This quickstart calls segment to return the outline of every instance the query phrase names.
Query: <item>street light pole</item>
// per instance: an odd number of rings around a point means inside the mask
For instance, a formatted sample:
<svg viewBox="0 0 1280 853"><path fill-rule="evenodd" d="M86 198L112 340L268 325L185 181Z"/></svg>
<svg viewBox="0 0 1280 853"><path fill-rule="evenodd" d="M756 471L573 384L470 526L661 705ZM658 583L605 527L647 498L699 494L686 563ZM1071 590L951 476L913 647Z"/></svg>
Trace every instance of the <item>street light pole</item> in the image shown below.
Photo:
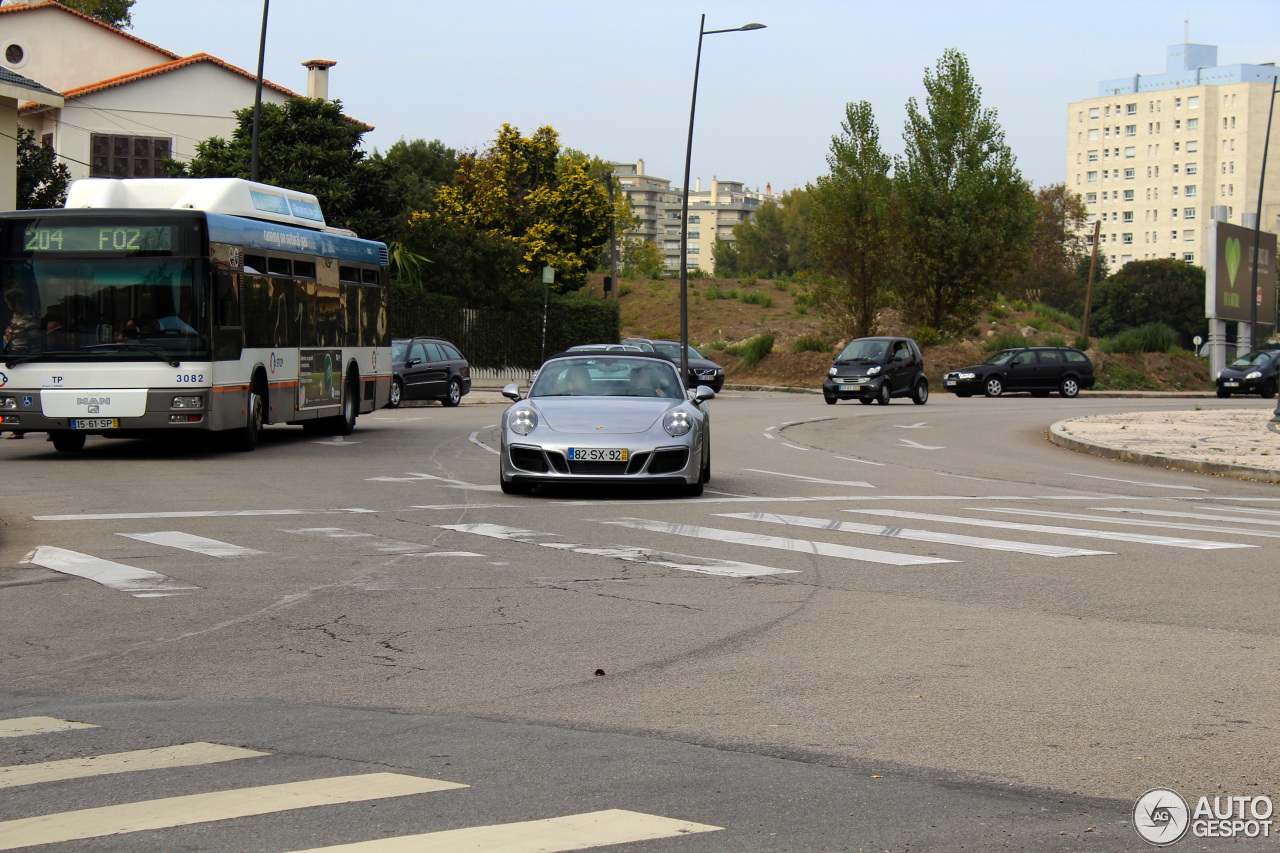
<svg viewBox="0 0 1280 853"><path fill-rule="evenodd" d="M702 39L704 35L721 33L763 29L765 25L757 23L750 23L737 28L709 31L705 31L705 14L702 14L700 21L688 134L682 198L680 244L680 367L682 381L687 386L689 381L688 364L688 278L687 259L689 185L690 175L692 146Z"/></svg>
<svg viewBox="0 0 1280 853"><path fill-rule="evenodd" d="M1258 264L1263 193L1271 127L1278 78L1273 77L1273 88L1269 108L1267 128L1265 136L1255 222L1255 230L1253 246L1252 271L1250 341L1250 352L1257 350L1257 334L1258 272ZM1280 402L1276 410L1280 413Z"/></svg>
<svg viewBox="0 0 1280 853"><path fill-rule="evenodd" d="M256 85L251 138L251 153L250 180L256 183L259 179L259 141L260 119L265 43L267 29L269 0L264 0L259 53L256 80Z"/></svg>

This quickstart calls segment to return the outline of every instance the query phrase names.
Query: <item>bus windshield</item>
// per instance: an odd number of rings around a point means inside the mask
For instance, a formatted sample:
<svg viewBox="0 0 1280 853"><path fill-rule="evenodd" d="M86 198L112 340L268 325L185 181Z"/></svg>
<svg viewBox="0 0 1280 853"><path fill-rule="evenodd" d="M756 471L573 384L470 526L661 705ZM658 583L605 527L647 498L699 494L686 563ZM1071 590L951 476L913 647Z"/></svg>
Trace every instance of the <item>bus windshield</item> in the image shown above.
<svg viewBox="0 0 1280 853"><path fill-rule="evenodd" d="M0 263L0 279L3 283L3 352L6 358L146 358L155 355L189 358L209 350L204 288L201 284L202 261L155 256L131 258L39 259Z"/></svg>

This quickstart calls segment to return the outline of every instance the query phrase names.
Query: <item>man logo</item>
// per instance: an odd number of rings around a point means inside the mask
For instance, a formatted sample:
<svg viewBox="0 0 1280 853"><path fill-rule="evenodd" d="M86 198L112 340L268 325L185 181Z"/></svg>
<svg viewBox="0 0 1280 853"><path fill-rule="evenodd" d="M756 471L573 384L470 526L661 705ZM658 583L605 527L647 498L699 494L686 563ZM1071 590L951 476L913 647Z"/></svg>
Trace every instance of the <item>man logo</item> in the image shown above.
<svg viewBox="0 0 1280 853"><path fill-rule="evenodd" d="M1156 788L1147 792L1139 798L1134 808L1133 823L1139 835L1146 841L1161 848L1173 844L1185 837L1189 827L1189 810L1185 800L1176 792L1169 789Z"/></svg>

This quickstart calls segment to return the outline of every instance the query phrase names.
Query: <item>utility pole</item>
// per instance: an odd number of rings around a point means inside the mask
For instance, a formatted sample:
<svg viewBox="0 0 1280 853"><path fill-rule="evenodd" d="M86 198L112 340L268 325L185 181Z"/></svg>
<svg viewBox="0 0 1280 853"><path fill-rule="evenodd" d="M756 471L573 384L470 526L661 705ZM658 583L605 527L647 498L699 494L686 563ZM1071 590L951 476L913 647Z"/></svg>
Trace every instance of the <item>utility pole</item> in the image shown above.
<svg viewBox="0 0 1280 853"><path fill-rule="evenodd" d="M617 300L619 290L617 266L618 258L616 236L616 211L614 206L615 198L615 188L612 172L608 177L608 196L610 207L610 281L612 285L612 293L605 296Z"/></svg>
<svg viewBox="0 0 1280 853"><path fill-rule="evenodd" d="M251 139L251 154L250 181L259 182L259 133L265 47L267 29L269 0L264 0L263 13L256 81L256 86Z"/></svg>
<svg viewBox="0 0 1280 853"><path fill-rule="evenodd" d="M1089 335L1089 324L1091 305L1097 262L1100 227L1100 220L1096 220L1093 235L1093 248L1083 316L1081 335L1087 339Z"/></svg>

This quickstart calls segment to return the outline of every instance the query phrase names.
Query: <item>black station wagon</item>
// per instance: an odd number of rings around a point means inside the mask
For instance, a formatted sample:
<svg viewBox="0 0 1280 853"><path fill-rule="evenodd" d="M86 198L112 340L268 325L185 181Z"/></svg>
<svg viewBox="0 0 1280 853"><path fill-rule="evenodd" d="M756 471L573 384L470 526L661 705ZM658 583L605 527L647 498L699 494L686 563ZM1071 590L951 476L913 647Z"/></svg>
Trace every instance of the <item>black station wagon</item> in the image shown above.
<svg viewBox="0 0 1280 853"><path fill-rule="evenodd" d="M1055 391L1068 398L1075 397L1080 390L1091 388L1095 381L1093 364L1085 353L1070 347L1030 346L1002 350L991 355L980 364L947 373L944 378L944 388L960 397L968 397L978 393L995 398L1006 392L1029 392L1034 396L1046 396Z"/></svg>

